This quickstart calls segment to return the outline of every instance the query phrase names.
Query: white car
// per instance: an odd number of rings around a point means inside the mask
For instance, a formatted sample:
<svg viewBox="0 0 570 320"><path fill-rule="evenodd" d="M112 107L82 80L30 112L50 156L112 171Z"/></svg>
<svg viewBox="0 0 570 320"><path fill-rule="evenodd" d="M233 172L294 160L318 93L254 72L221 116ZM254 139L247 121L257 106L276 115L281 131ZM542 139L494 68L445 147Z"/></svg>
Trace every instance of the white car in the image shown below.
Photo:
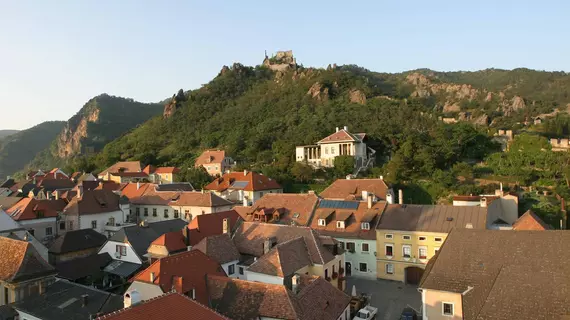
<svg viewBox="0 0 570 320"><path fill-rule="evenodd" d="M359 310L353 320L368 320L373 319L375 318L378 311L378 309L369 305L368 305L363 308Z"/></svg>

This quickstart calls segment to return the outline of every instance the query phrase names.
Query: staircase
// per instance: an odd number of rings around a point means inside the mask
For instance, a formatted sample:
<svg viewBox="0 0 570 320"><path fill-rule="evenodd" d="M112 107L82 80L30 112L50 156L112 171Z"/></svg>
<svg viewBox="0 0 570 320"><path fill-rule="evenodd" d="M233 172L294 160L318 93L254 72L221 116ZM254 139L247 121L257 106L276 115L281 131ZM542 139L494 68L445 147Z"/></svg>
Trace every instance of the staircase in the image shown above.
<svg viewBox="0 0 570 320"><path fill-rule="evenodd" d="M365 170L372 167L373 163L373 162L375 159L375 155L376 151L373 149L369 147L367 149L369 150L368 159L364 165L358 166L352 174L351 176L352 178L356 178L360 172L360 171Z"/></svg>

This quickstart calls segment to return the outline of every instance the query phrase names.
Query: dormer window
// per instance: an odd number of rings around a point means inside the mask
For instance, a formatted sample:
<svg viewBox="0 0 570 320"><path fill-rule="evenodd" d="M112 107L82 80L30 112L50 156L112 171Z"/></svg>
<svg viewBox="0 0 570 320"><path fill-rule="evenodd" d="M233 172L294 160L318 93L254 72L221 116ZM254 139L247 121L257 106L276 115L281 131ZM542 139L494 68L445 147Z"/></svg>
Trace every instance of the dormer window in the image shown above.
<svg viewBox="0 0 570 320"><path fill-rule="evenodd" d="M321 226L326 226L326 222L325 219L318 219L318 225Z"/></svg>
<svg viewBox="0 0 570 320"><path fill-rule="evenodd" d="M364 230L370 230L370 224L367 222L362 222L361 225L361 229Z"/></svg>
<svg viewBox="0 0 570 320"><path fill-rule="evenodd" d="M345 222L343 221L337 221L336 224L336 228L343 229L345 228Z"/></svg>

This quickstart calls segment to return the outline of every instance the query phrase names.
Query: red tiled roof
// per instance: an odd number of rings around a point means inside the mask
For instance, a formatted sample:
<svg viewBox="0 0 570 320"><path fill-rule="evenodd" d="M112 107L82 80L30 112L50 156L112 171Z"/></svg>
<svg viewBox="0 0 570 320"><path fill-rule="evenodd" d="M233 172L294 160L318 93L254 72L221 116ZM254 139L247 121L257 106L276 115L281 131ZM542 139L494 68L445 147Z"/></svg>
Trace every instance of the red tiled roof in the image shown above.
<svg viewBox="0 0 570 320"><path fill-rule="evenodd" d="M51 275L56 273L55 269L44 260L29 242L11 239L6 237L0 237L0 252L2 256L0 260L0 280L10 282L16 282L47 275Z"/></svg>
<svg viewBox="0 0 570 320"><path fill-rule="evenodd" d="M156 168L155 166L151 165L147 165L142 171L149 175L155 172Z"/></svg>
<svg viewBox="0 0 570 320"><path fill-rule="evenodd" d="M66 201L62 199L56 200L37 200L33 198L24 198L8 209L6 213L11 216L13 220L19 221L24 220L29 220L43 218L57 217L59 212L63 211L66 205Z"/></svg>
<svg viewBox="0 0 570 320"><path fill-rule="evenodd" d="M270 194L265 194L261 199L257 200L253 207L243 207L238 210L245 212L246 214L244 219L247 221L253 221L254 218L253 213L259 210L269 210L270 214L277 210L279 214L279 220L274 222L285 224L290 224L294 221L296 225L306 226L308 223L318 201L318 197L314 194L296 194L272 193ZM266 222L271 222L270 219ZM267 218L272 219L272 217Z"/></svg>
<svg viewBox="0 0 570 320"><path fill-rule="evenodd" d="M321 198L328 199L351 200L358 200L362 198L362 191L366 191L373 194L377 197L386 200L386 194L389 188L383 179L338 179L319 194Z"/></svg>
<svg viewBox="0 0 570 320"><path fill-rule="evenodd" d="M246 182L245 187L234 187L237 189L242 189L245 191L257 191L281 189L283 188L274 180L268 177L258 173L252 172L232 172L224 174L222 177L216 179L205 187L203 189L221 192L232 187L235 182Z"/></svg>
<svg viewBox="0 0 570 320"><path fill-rule="evenodd" d="M319 144L323 143L344 142L357 142L361 141L360 136L364 137L365 135L364 133L352 134L350 132L346 131L342 129L326 137L318 142L316 143Z"/></svg>
<svg viewBox="0 0 570 320"><path fill-rule="evenodd" d="M195 163L195 167L201 166L206 164L217 163L222 163L225 157L225 151L221 150L206 150L196 159Z"/></svg>
<svg viewBox="0 0 570 320"><path fill-rule="evenodd" d="M133 200L142 196L148 188L152 188L154 184L148 183L128 183L121 187L121 195L125 196L131 200Z"/></svg>
<svg viewBox="0 0 570 320"><path fill-rule="evenodd" d="M114 173L119 172L121 168L122 169L126 172L140 172L142 168L140 161L126 161L122 162L118 162L110 167L101 172L99 175L105 175L108 173Z"/></svg>
<svg viewBox="0 0 570 320"><path fill-rule="evenodd" d="M94 189L99 190L107 190L116 191L121 189L121 184L113 181L100 181L99 184L99 186Z"/></svg>
<svg viewBox="0 0 570 320"><path fill-rule="evenodd" d="M197 301L204 304L208 303L207 291L205 278L207 274L221 276L227 276L219 264L198 250L194 250L168 256L156 261L147 268L136 275L130 281L138 281L146 283L150 283L150 273L154 272L155 278L153 283L160 286L164 293L172 290L172 286L174 281L174 277L182 277L182 287L175 289L180 293L187 293L194 289Z"/></svg>
<svg viewBox="0 0 570 320"><path fill-rule="evenodd" d="M167 174L169 173L174 174L180 172L180 169L176 167L158 167L154 172L154 173L159 174Z"/></svg>
<svg viewBox="0 0 570 320"><path fill-rule="evenodd" d="M188 228L190 232L190 244L192 247L206 237L221 234L223 233L223 219L228 218L230 225L230 229L233 229L237 224L238 219L240 218L238 213L233 210L228 211L214 213L199 215L192 220L188 225Z"/></svg>
<svg viewBox="0 0 570 320"><path fill-rule="evenodd" d="M199 243L192 247L192 250L199 250L218 262L218 263L222 264L238 260L240 259L240 255L231 238L229 234L224 234L209 236L201 240Z"/></svg>
<svg viewBox="0 0 570 320"><path fill-rule="evenodd" d="M139 304L96 318L96 320L160 320L164 319L189 320L229 320L229 319L210 309L204 305L185 296L175 292L171 292L149 300L144 301Z"/></svg>
<svg viewBox="0 0 570 320"><path fill-rule="evenodd" d="M383 212L387 204L386 202L376 202L369 210L367 201L360 201L356 210L337 208L318 208L311 223L311 228L318 231L321 234L336 237L358 238L372 240L376 239L376 227L380 220ZM336 228L336 221L344 221L345 228ZM362 222L369 222L369 230L362 229ZM319 224L319 219L325 219L326 225L321 227Z"/></svg>
<svg viewBox="0 0 570 320"><path fill-rule="evenodd" d="M539 217L533 212L533 211L529 210L523 214L513 225L513 230L548 230L553 229L548 225Z"/></svg>
<svg viewBox="0 0 570 320"><path fill-rule="evenodd" d="M141 192L139 192L126 190L132 197L127 195L133 204L148 205L162 205L185 206L208 207L232 206L232 203L220 197L213 193L207 192L204 193L195 191L157 191L154 185L150 184L145 188L139 196L135 196ZM139 190L143 189L142 184ZM134 187L136 190L136 185Z"/></svg>
<svg viewBox="0 0 570 320"><path fill-rule="evenodd" d="M151 245L162 246L166 247L167 251L171 253L185 249L187 247L185 243L184 234L180 231L172 231L162 235L151 243Z"/></svg>

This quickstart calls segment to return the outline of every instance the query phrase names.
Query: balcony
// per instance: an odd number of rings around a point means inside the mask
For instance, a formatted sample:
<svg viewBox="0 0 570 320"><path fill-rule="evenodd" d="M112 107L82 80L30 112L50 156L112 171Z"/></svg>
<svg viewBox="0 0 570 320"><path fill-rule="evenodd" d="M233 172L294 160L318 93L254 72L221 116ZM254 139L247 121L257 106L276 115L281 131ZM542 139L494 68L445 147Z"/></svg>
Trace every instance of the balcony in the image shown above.
<svg viewBox="0 0 570 320"><path fill-rule="evenodd" d="M337 279L339 275L337 272L333 272L332 275L332 279Z"/></svg>
<svg viewBox="0 0 570 320"><path fill-rule="evenodd" d="M341 267L340 269L339 267L339 275L342 277L344 275L345 269Z"/></svg>

